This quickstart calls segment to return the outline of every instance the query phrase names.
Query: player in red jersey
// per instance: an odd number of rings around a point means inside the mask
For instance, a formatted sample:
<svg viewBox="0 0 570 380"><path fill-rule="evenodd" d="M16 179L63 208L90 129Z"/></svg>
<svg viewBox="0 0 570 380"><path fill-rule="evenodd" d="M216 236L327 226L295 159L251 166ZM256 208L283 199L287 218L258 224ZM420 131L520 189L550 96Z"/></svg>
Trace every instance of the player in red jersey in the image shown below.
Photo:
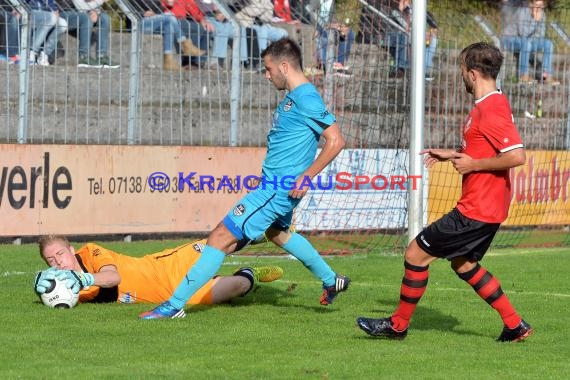
<svg viewBox="0 0 570 380"><path fill-rule="evenodd" d="M524 164L526 159L522 142L514 124L511 109L507 99L496 86L496 80L503 61L503 56L498 48L480 41L467 47L461 52L460 62L463 81L467 92L473 95L475 103L463 126L463 140L460 148L456 150L444 149L423 149L425 167L430 167L437 162L449 161L462 176L462 195L455 208L450 212L424 229L409 245L405 253L404 272L400 293L399 306L390 317L377 319L362 317L357 319L357 325L369 335L394 339L406 338L409 323L416 306L426 289L429 275L428 268L430 263L439 258L447 259L458 276L472 286L476 293L500 314L505 327L497 340L515 342L526 338L534 331L517 313L502 290L498 280L479 264L490 245L500 225L507 217L511 194L511 186L508 173L509 169Z"/></svg>

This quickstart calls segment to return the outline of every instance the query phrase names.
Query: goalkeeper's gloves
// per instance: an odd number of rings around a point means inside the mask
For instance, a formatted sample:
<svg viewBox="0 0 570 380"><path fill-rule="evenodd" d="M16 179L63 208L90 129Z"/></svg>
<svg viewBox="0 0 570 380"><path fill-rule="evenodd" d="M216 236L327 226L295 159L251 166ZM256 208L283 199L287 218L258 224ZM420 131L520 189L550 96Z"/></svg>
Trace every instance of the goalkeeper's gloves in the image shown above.
<svg viewBox="0 0 570 380"><path fill-rule="evenodd" d="M34 283L34 289L37 294L40 295L46 292L51 286L50 280L54 280L58 271L57 267L51 267L48 269L43 271L39 271L36 275Z"/></svg>
<svg viewBox="0 0 570 380"><path fill-rule="evenodd" d="M66 287L72 290L73 293L78 294L81 289L88 287L94 284L94 277L91 273L77 271L67 270L59 270L56 274L56 276L59 280L66 281L65 284Z"/></svg>

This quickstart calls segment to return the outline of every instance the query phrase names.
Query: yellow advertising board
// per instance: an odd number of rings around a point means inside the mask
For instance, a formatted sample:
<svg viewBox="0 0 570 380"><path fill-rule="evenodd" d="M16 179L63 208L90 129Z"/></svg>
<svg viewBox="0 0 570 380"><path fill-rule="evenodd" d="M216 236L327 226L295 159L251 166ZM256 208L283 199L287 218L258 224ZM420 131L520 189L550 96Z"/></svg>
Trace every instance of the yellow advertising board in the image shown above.
<svg viewBox="0 0 570 380"><path fill-rule="evenodd" d="M502 224L510 226L555 225L570 225L570 151L526 151L527 161L525 165L510 170L510 174L512 189L512 196L508 219ZM441 163L433 166L429 171L428 210L428 222L430 223L442 216L454 207L461 194L461 176L454 169L450 163Z"/></svg>
<svg viewBox="0 0 570 380"><path fill-rule="evenodd" d="M65 234L115 234L210 231L225 215L237 200L248 192L247 176L259 176L265 148L180 147L148 146L54 145L34 145L0 144L0 236L30 236L50 233Z"/></svg>

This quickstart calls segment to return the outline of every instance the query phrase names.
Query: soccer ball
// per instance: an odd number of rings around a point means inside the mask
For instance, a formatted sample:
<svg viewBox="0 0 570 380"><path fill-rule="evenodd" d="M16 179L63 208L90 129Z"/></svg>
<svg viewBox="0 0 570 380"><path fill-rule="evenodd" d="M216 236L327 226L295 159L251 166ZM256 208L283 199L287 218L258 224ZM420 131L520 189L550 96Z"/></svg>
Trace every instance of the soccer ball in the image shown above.
<svg viewBox="0 0 570 380"><path fill-rule="evenodd" d="M54 280L49 280L50 286L40 297L44 305L55 308L73 308L77 303L79 298L79 294L74 294L71 289L68 289L65 285L65 281L56 279Z"/></svg>

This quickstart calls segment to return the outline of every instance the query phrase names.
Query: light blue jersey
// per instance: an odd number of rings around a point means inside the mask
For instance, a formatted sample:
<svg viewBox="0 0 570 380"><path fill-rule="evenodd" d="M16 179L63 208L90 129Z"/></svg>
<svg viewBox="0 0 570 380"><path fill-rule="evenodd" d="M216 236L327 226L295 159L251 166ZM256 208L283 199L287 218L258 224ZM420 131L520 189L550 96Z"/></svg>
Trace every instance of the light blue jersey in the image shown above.
<svg viewBox="0 0 570 380"><path fill-rule="evenodd" d="M288 193L291 189L281 180L285 177L289 178L289 184L305 172L308 167L314 162L320 136L324 130L336 121L335 117L326 110L323 100L314 85L310 83L305 83L292 90L278 106L273 115L272 127L268 136L268 147L267 154L262 167L262 176L269 180L266 187L260 186L241 199L227 215L224 219L224 224L238 240L252 240L262 235L270 226L280 230L287 230L291 223L294 208L298 205L300 199L290 197Z"/></svg>
<svg viewBox="0 0 570 380"><path fill-rule="evenodd" d="M235 250L239 250L251 241L260 237L270 228L280 231L289 231L294 211L301 199L291 197L286 185L281 184L284 177L294 180L304 173L314 161L319 140L323 131L335 122L335 117L328 112L320 95L312 84L305 83L293 89L278 106L274 113L271 129L268 135L268 144L267 153L262 168L262 176L273 182L274 186L258 187L240 199L223 219L223 226L238 240ZM185 314L183 309L187 302L220 268L225 258L225 252L213 245L206 244L200 258L188 272L169 300L151 311L140 315L145 319L155 319L175 317ZM337 276L306 238L295 232L288 232L288 239L279 245L287 252L295 257L323 283L323 294L320 300L321 305L328 305L339 291L346 290L350 279L343 276ZM284 41L283 45L296 44L291 40ZM339 279L343 285L339 289ZM225 236L225 232L221 232L221 236ZM209 236L215 236L215 231Z"/></svg>
<svg viewBox="0 0 570 380"><path fill-rule="evenodd" d="M318 91L312 83L305 83L292 90L278 106L273 115L272 125L267 142L268 147L267 154L262 167L262 175L266 178L277 178L278 182L285 176L298 177L314 162L320 136L324 130L336 121L335 116L328 112Z"/></svg>

